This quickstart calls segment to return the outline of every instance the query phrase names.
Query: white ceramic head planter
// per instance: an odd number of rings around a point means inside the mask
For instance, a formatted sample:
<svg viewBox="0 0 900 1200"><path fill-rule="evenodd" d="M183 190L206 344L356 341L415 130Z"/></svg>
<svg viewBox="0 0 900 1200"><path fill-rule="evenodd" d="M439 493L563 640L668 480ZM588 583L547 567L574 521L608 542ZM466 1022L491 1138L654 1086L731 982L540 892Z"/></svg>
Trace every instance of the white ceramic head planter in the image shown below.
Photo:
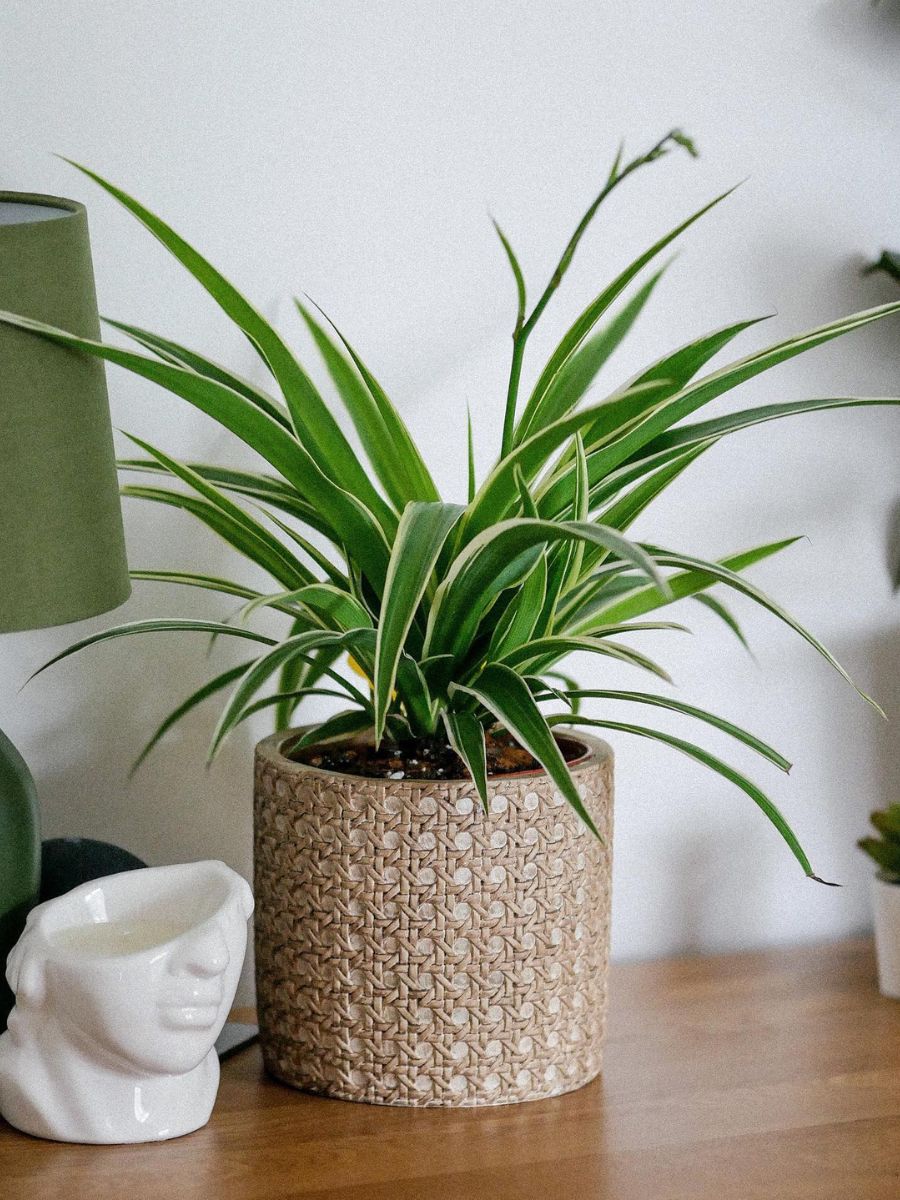
<svg viewBox="0 0 900 1200"><path fill-rule="evenodd" d="M32 910L23 935L8 957L7 978L17 1000L0 1040L0 1112L10 1124L28 1133L53 1140L93 1143L128 1143L166 1139L191 1132L208 1122L218 1087L220 1066L213 1046L229 1011L243 961L253 899L246 881L219 861L129 871L85 884Z"/></svg>

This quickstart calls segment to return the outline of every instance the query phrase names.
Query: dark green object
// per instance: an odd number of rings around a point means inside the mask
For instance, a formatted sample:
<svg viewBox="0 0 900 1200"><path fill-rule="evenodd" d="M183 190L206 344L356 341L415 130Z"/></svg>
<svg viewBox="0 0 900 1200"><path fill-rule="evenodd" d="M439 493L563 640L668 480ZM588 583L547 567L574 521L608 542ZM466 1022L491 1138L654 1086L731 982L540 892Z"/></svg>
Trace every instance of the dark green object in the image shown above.
<svg viewBox="0 0 900 1200"><path fill-rule="evenodd" d="M888 275L896 281L900 283L900 252L884 250L878 260L864 268L863 274L869 274L877 272L882 272Z"/></svg>
<svg viewBox="0 0 900 1200"><path fill-rule="evenodd" d="M75 837L63 837L45 840L42 845L41 860L40 901L44 902L59 896L84 883L110 875L146 867L146 863L130 852L112 844L94 839Z"/></svg>
<svg viewBox="0 0 900 1200"><path fill-rule="evenodd" d="M0 967L0 1032L4 1027L13 999L4 976L7 955L20 935L28 912L38 900L40 877L40 839L37 800L33 778L24 760L6 736L0 730Z"/></svg>
<svg viewBox="0 0 900 1200"><path fill-rule="evenodd" d="M122 604L130 592L105 379L102 364L82 353L51 344L5 324L0 329L0 633L47 627L89 618ZM99 325L85 208L76 202L42 195L0 192L0 310L56 323L85 337L99 337ZM0 969L21 932L28 910L37 901L40 881L40 832L34 783L25 761L0 731ZM0 989L0 1031L4 1026L12 998L4 980Z"/></svg>
<svg viewBox="0 0 900 1200"><path fill-rule="evenodd" d="M869 836L859 840L857 845L879 866L879 876L887 882L900 883L900 803L894 803L884 810L875 811L870 814L870 821L880 837Z"/></svg>
<svg viewBox="0 0 900 1200"><path fill-rule="evenodd" d="M120 605L130 593L104 369L98 360L3 324L0 333L0 632L48 627L87 618ZM46 196L0 192L0 309L48 322L87 337L99 338L99 324L85 210L77 202Z"/></svg>

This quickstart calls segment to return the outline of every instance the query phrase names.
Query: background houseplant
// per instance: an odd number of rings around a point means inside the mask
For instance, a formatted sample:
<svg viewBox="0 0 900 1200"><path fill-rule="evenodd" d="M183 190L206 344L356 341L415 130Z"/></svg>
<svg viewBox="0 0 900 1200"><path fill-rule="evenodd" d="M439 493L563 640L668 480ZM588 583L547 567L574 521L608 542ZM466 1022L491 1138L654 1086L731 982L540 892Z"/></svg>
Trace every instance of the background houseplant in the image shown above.
<svg viewBox="0 0 900 1200"><path fill-rule="evenodd" d="M590 303L559 343L524 404L517 403L526 344L601 202L637 169L689 141L676 130L632 161L617 156L601 193L585 213L545 289L529 307L521 271L507 239L499 233L516 282L517 310L502 442L496 466L479 485L471 453L467 505L444 504L398 414L352 347L305 306L300 307L374 469L375 480L356 456L310 379L274 330L200 255L139 203L89 171L181 260L251 340L282 390L283 402L191 351L143 330L118 324L157 358L96 343L6 313L3 320L126 367L189 400L255 449L281 477L185 464L140 440L148 459L126 461L126 468L175 476L191 493L129 485L127 494L186 508L269 572L280 588L261 595L224 580L153 570L135 576L238 594L247 600L243 618L270 607L291 621L288 636L279 643L245 625L173 619L134 623L85 638L58 658L101 640L143 632L188 629L241 638L266 646L257 660L219 675L182 704L159 732L214 692L234 686L213 738L213 752L231 728L262 707L273 707L283 727L303 696L328 690L346 696L356 707L304 734L305 743L367 730L398 740L405 761L446 737L467 764L484 805L490 800L485 763L484 727L498 720L537 759L581 820L598 832L551 733L586 698L669 709L725 732L785 771L787 760L760 739L715 715L657 693L577 687L554 669L574 649L610 657L665 678L665 671L619 637L672 623L636 620L653 610L721 583L749 597L785 621L845 675L819 641L743 577L742 570L790 544L782 539L715 563L681 552L629 541L626 528L687 466L729 432L794 413L896 400L842 397L782 403L685 424L695 411L772 366L900 308L891 304L826 325L696 378L711 358L754 321L736 322L667 355L604 401L581 403L594 375L638 315L660 275L649 276L630 296L626 289L672 242L724 196L707 204L637 258ZM605 717L579 717L580 722L661 741L700 761L741 788L767 814L809 876L810 863L784 818L754 782L692 742L643 724ZM347 649L374 684L369 696L334 668L335 658ZM297 518L331 544L344 563L283 520ZM627 301L604 326L599 321L623 293ZM718 599L705 600L733 628L733 619ZM265 505L270 524L262 523L245 500ZM541 713L544 701L564 708L552 716Z"/></svg>
<svg viewBox="0 0 900 1200"><path fill-rule="evenodd" d="M871 822L878 836L867 836L859 840L858 845L872 860L878 868L872 882L872 889L877 957L880 989L884 995L900 999L900 804L892 804L887 809L871 812Z"/></svg>

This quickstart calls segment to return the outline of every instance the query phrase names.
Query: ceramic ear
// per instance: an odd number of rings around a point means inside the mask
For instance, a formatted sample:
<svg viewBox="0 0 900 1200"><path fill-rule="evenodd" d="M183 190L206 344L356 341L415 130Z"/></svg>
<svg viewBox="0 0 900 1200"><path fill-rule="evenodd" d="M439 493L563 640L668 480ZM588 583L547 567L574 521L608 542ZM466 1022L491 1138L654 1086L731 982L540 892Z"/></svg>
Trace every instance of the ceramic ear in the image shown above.
<svg viewBox="0 0 900 1200"><path fill-rule="evenodd" d="M253 893L248 883L241 877L241 886L239 885L241 909L246 920L253 914L254 907L254 900Z"/></svg>
<svg viewBox="0 0 900 1200"><path fill-rule="evenodd" d="M6 975L9 986L15 995L17 1005L37 1007L43 1002L45 995L45 977L43 964L37 955L29 952L30 941L29 930L24 933L8 957Z"/></svg>

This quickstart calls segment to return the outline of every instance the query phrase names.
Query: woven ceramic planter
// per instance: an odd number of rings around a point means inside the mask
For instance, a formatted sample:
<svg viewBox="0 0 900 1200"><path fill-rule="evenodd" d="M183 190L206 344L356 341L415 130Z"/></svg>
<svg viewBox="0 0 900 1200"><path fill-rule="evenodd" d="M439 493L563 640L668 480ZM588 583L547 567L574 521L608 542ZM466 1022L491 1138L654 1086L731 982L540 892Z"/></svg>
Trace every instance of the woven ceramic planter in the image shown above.
<svg viewBox="0 0 900 1200"><path fill-rule="evenodd" d="M591 835L543 772L491 779L491 817L485 817L471 781L385 781L325 771L291 761L280 752L291 736L282 732L257 747L255 799L256 966L259 1015L265 1064L273 1075L296 1087L344 1099L396 1105L447 1106L507 1103L548 1097L583 1086L600 1071L607 993L612 817L612 752L604 742L574 733L589 751L572 769L587 808L604 836L604 846Z"/></svg>

